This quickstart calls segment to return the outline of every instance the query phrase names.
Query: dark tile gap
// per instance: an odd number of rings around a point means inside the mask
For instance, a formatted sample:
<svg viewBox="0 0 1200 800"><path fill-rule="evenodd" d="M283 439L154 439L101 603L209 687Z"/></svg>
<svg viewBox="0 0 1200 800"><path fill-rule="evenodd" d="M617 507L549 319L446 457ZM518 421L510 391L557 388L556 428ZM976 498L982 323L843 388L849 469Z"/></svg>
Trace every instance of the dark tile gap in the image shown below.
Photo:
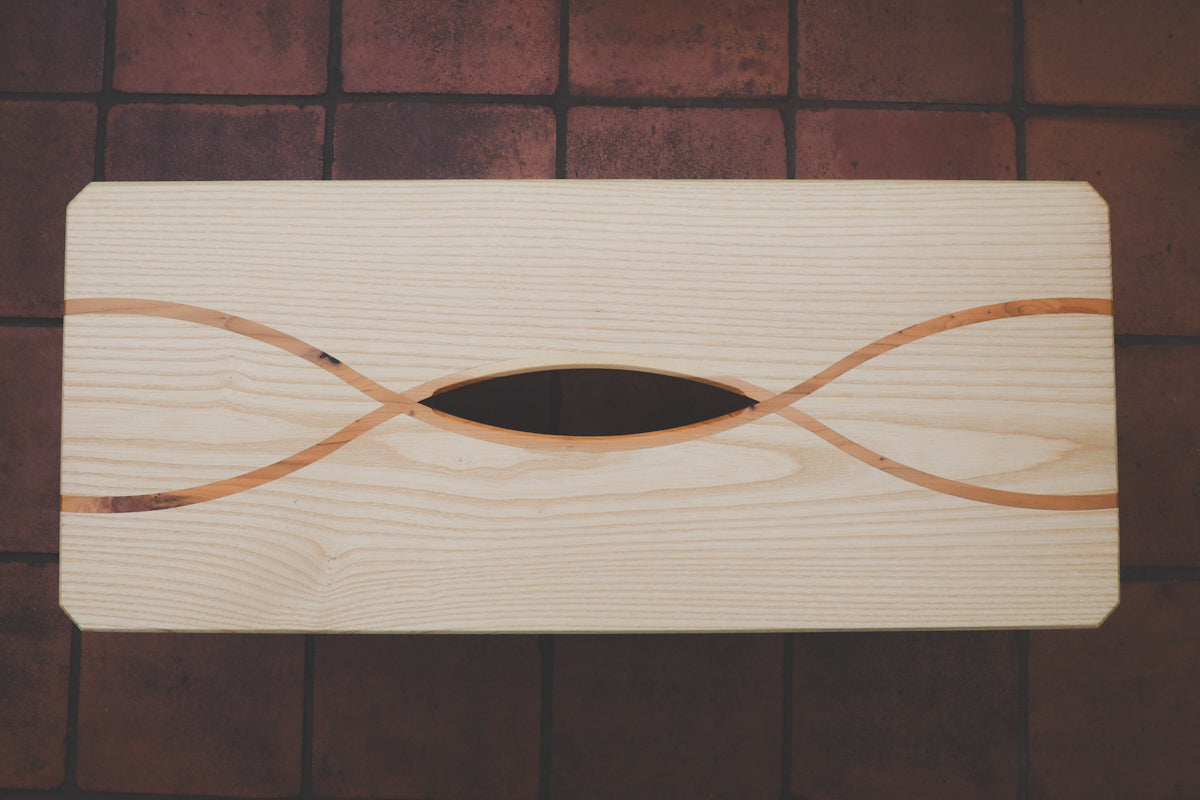
<svg viewBox="0 0 1200 800"><path fill-rule="evenodd" d="M335 155L335 120L337 107L342 95L342 81L341 60L343 7L342 0L331 0L327 54L327 83L323 105L325 110L324 119L324 136L322 150L322 180L331 180Z"/></svg>
<svg viewBox="0 0 1200 800"><path fill-rule="evenodd" d="M540 665L539 753L539 775L537 795L538 800L550 800L551 794L553 739L553 706L554 684L555 636L551 634L541 634L538 638Z"/></svg>
<svg viewBox="0 0 1200 800"><path fill-rule="evenodd" d="M315 659L315 634L304 634L303 673L302 723L299 798L311 798L313 794L313 751L314 729Z"/></svg>
<svg viewBox="0 0 1200 800"><path fill-rule="evenodd" d="M106 177L106 164L107 130L109 113L114 103L115 39L117 16L117 0L108 0L105 9L105 26L102 80L102 87L96 98L97 116L93 176L94 181L104 181Z"/></svg>
<svg viewBox="0 0 1200 800"><path fill-rule="evenodd" d="M1122 583L1164 582L1165 581L1200 581L1200 566L1167 566L1157 567L1152 566L1148 567L1120 567L1120 579Z"/></svg>
<svg viewBox="0 0 1200 800"><path fill-rule="evenodd" d="M328 90L324 93L312 95L238 94L132 93L113 90L110 95L114 105L122 104L207 105L251 106L260 105L286 105L304 107L325 104ZM387 102L466 103L547 106L553 105L556 95L460 94L428 93L365 93L338 91L337 98L344 102ZM0 100L51 102L98 102L104 93L70 93L34 96L0 91Z"/></svg>
<svg viewBox="0 0 1200 800"><path fill-rule="evenodd" d="M27 789L16 786L8 786L0 785L0 797L8 799L9 793L22 797L53 798L65 798L73 796L67 791L61 787L53 789Z"/></svg>
<svg viewBox="0 0 1200 800"><path fill-rule="evenodd" d="M999 103L949 101L847 100L796 97L793 101L787 94L756 97L714 96L667 97L663 96L612 96L567 94L570 105L600 105L680 107L779 108L792 101L798 109L813 110L831 109L966 111L1013 112L1014 101ZM321 104L327 94L209 94L124 92L113 89L99 92L34 92L0 91L0 101L63 102L97 102L108 96L116 104L135 103L257 105L271 104L304 106ZM408 102L484 103L553 106L560 94L475 94L388 92L340 92L340 100L356 102ZM1200 119L1200 107L1071 105L1022 103L1019 109L1031 116L1088 116L1157 119Z"/></svg>
<svg viewBox="0 0 1200 800"><path fill-rule="evenodd" d="M1028 116L1025 104L1024 45L1024 25L1023 0L1013 0L1013 65L1012 110L1010 114L1015 131L1015 155L1017 180L1025 180L1027 176L1027 142L1026 121Z"/></svg>
<svg viewBox="0 0 1200 800"><path fill-rule="evenodd" d="M61 328L63 324L63 317L0 317L0 327L31 327L54 328Z"/></svg>
<svg viewBox="0 0 1200 800"><path fill-rule="evenodd" d="M570 102L569 67L570 22L570 0L559 0L559 47L558 82L552 104L556 122L555 155L555 178L564 179L567 175L567 131Z"/></svg>
<svg viewBox="0 0 1200 800"><path fill-rule="evenodd" d="M791 768L794 688L793 683L794 661L794 635L784 634L782 665L782 680L781 747L782 751L781 766L781 787L780 796L782 800L788 800L791 796Z"/></svg>
<svg viewBox="0 0 1200 800"><path fill-rule="evenodd" d="M1105 117L1129 119L1170 119L1191 120L1200 119L1200 107L1174 108L1155 107L1151 108L1094 106L1080 105L1055 105L1027 104L1025 108L1030 116L1066 116L1070 117L1083 116Z"/></svg>
<svg viewBox="0 0 1200 800"><path fill-rule="evenodd" d="M783 110L792 104L796 110L856 109L872 110L974 111L1011 114L1022 113L1027 117L1048 116L1200 120L1200 107L1144 107L1026 104L1018 109L1012 102L994 103L923 101L860 101L798 98L791 102L786 96L748 97L698 96L694 97L609 97L571 94L568 105L635 107L765 108ZM259 105L293 105L299 107L322 105L325 95L255 95L127 93L113 90L108 97L113 105L144 103L172 105L178 104L248 106ZM555 107L557 95L453 94L427 93L343 93L339 95L342 102L401 102L487 104ZM0 92L0 101L101 102L105 93L36 93Z"/></svg>
<svg viewBox="0 0 1200 800"><path fill-rule="evenodd" d="M1178 346L1195 346L1200 345L1200 335L1135 334L1119 334L1114 337L1116 346L1120 348L1142 346L1159 346L1163 345Z"/></svg>
<svg viewBox="0 0 1200 800"><path fill-rule="evenodd" d="M795 122L798 93L798 71L799 49L798 41L799 27L799 0L790 0L788 7L788 64L787 101L781 110L784 136L785 158L785 175L787 179L796 179L796 131Z"/></svg>
<svg viewBox="0 0 1200 800"><path fill-rule="evenodd" d="M45 553L17 551L0 551L0 564L10 563L29 564L53 564L59 562L59 553Z"/></svg>
<svg viewBox="0 0 1200 800"><path fill-rule="evenodd" d="M1017 774L1017 800L1029 800L1029 759L1030 755L1029 744L1029 638L1028 631L1018 631L1017 636L1018 674L1017 689L1017 739L1018 743Z"/></svg>
<svg viewBox="0 0 1200 800"><path fill-rule="evenodd" d="M570 100L571 106L615 107L628 108L717 108L740 109L772 109L784 112L789 109L789 100L783 96L759 97L651 97L641 96L613 97L582 95L571 95Z"/></svg>
<svg viewBox="0 0 1200 800"><path fill-rule="evenodd" d="M67 733L65 743L65 758L63 792L64 797L75 797L80 795L77 779L78 740L81 658L81 646L82 638L80 628L72 622L71 632L68 680L67 711Z"/></svg>
<svg viewBox="0 0 1200 800"><path fill-rule="evenodd" d="M191 794L151 794L121 791L97 791L78 789L68 789L64 787L56 790L20 790L20 794L41 795L68 800L155 800L155 798L170 798L170 800L246 800L249 795L213 795ZM378 798L339 797L335 800L378 800ZM295 794L284 798L295 798Z"/></svg>
<svg viewBox="0 0 1200 800"><path fill-rule="evenodd" d="M32 91L26 92L10 90L2 90L0 94L0 101L27 102L95 102L101 96L101 92L96 91L88 92L58 92Z"/></svg>

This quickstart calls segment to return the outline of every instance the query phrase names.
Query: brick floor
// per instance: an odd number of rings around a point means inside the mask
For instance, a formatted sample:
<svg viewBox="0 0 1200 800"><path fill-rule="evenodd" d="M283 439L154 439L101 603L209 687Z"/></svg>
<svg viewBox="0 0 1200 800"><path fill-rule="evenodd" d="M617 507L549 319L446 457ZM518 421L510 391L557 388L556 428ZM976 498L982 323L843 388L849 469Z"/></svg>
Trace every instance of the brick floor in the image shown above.
<svg viewBox="0 0 1200 800"><path fill-rule="evenodd" d="M0 316L53 317L62 314L65 209L67 204L93 177L97 112L93 105L77 102L0 101L0 150L6 154L0 165L0 224L0 278L5 288L0 294Z"/></svg>
<svg viewBox="0 0 1200 800"><path fill-rule="evenodd" d="M0 496L0 797L48 800L144 796L427 798L438 800L719 797L848 800L858 797L1189 798L1200 796L1195 668L1200 658L1200 385L1200 6L1191 1L958 0L756 0L388 2L384 0L16 0L0 3ZM65 205L93 177L113 180L539 178L816 178L1089 180L1110 205L1114 261L1123 603L1098 631L670 636L332 637L85 633L72 661L72 626L56 608L63 235ZM561 375L520 378L534 404L460 397L462 413L494 413L511 423L587 427L595 410L630 422L620 391L666 389Z"/></svg>
<svg viewBox="0 0 1200 800"><path fill-rule="evenodd" d="M64 781L65 743L67 730L68 678L71 625L57 605L57 566L52 563L0 563L0 688L0 779L0 785L32 789L50 789L58 787Z"/></svg>
<svg viewBox="0 0 1200 800"><path fill-rule="evenodd" d="M642 3L635 0L576 0L570 4L570 78L572 91L581 95L604 96L765 96L785 94L787 86L787 4L782 0L756 0L742 1Z"/></svg>
<svg viewBox="0 0 1200 800"><path fill-rule="evenodd" d="M951 0L915 0L901 4L886 0L848 0L834 4L820 0L799 0L797 76L799 97L855 101L1003 102L1011 98L1013 67L1012 55L1013 15L1011 3L1004 0L983 0L966 4Z"/></svg>
<svg viewBox="0 0 1200 800"><path fill-rule="evenodd" d="M581 107L570 110L567 138L567 173L571 178L782 178L787 173L782 120L776 112L760 109L650 108Z"/></svg>
<svg viewBox="0 0 1200 800"><path fill-rule="evenodd" d="M431 797L453 799L483 797L519 800L536 798L539 778L540 658L536 636L324 636L317 639L315 673L313 765L315 792L333 797Z"/></svg>
<svg viewBox="0 0 1200 800"><path fill-rule="evenodd" d="M886 797L958 798L963 797L1011 797L1016 794L1019 728L1017 700L1019 663L1016 635L1011 633L953 631L929 633L844 633L795 636L792 719L791 788L796 797L880 798Z"/></svg>
<svg viewBox="0 0 1200 800"><path fill-rule="evenodd" d="M1098 631L1040 631L1030 635L1029 694L1030 800L1080 800L1101 797L1192 797L1200 795L1200 726L1194 724L1200 712L1200 687L1195 678L1200 656L1200 582L1169 582L1124 584L1121 605Z"/></svg>
<svg viewBox="0 0 1200 800"><path fill-rule="evenodd" d="M449 3L436 0L397 3L380 0L348 0L344 4L342 68L344 89L354 92L414 92L480 94L548 94L555 90L558 80L560 4L557 0L490 0L468 3Z"/></svg>
<svg viewBox="0 0 1200 800"><path fill-rule="evenodd" d="M1067 105L1189 107L1200 103L1200 49L1196 45L1195 32L1200 29L1200 6L1189 0L1165 0L1146 4L1137 0L1102 0L1085 4L1070 0L1040 0L1025 6L1025 62L1027 93L1031 101Z"/></svg>
<svg viewBox="0 0 1200 800"><path fill-rule="evenodd" d="M551 795L558 798L697 797L777 798L780 792L782 637L758 635L670 636L559 636L556 648Z"/></svg>
<svg viewBox="0 0 1200 800"><path fill-rule="evenodd" d="M1009 116L998 113L903 110L831 109L797 112L796 117L796 178L924 179L929 180L967 179L978 180L1011 179L1016 177L1015 131Z"/></svg>
<svg viewBox="0 0 1200 800"><path fill-rule="evenodd" d="M303 644L301 636L84 633L80 685L77 779L82 788L95 791L229 795L253 797L276 797L295 793L300 789L301 719L303 700Z"/></svg>
<svg viewBox="0 0 1200 800"><path fill-rule="evenodd" d="M240 0L236 2L213 2L209 0L141 0L119 6L116 26L114 87L125 92L204 94L320 94L326 87L327 50L330 0L295 0L286 4L269 0Z"/></svg>

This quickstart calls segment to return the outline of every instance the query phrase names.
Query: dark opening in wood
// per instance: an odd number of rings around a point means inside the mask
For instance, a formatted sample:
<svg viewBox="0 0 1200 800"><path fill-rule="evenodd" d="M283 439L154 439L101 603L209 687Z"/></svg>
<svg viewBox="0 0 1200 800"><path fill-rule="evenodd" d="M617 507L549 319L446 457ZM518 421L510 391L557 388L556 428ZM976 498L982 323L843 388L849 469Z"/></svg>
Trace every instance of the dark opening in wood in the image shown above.
<svg viewBox="0 0 1200 800"><path fill-rule="evenodd" d="M616 436L657 431L689 425L716 418L753 405L755 401L739 392L691 379L640 371L617 369L582 368L539 371L480 380L433 395L421 402L437 411L487 425L520 431L563 436Z"/></svg>

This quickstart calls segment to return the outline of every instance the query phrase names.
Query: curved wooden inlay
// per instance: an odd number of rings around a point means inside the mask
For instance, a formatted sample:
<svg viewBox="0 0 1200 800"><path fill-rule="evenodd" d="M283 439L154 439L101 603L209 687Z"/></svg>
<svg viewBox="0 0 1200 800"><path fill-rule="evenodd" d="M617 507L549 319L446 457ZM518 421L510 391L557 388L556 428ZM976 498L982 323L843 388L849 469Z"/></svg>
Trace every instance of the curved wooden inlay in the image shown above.
<svg viewBox="0 0 1200 800"><path fill-rule="evenodd" d="M320 442L275 463L234 477L174 492L121 496L62 495L62 511L88 513L113 513L156 510L189 505L238 493L280 478L318 460L396 416L406 414L446 430L505 445L543 449L602 451L650 448L701 438L742 425L772 413L797 424L859 461L907 482L948 495L990 504L1043 510L1091 510L1117 507L1116 492L1070 495L1025 493L993 489L934 475L899 463L849 439L791 405L871 359L909 343L954 328L1013 317L1052 314L1111 314L1111 300L1084 298L1047 298L993 304L960 311L925 321L872 342L788 390L775 394L740 379L705 376L702 380L754 398L757 405L724 416L673 429L628 435L587 437L546 435L497 428L445 414L420 404L421 400L440 390L472 380L512 373L512 369L485 374L478 369L430 381L400 394L377 383L322 350L275 329L234 315L180 303L124 298L66 300L65 314L122 314L171 318L222 329L269 344L317 365L382 405ZM584 359L588 365L629 369L628 365L599 363L597 359Z"/></svg>
<svg viewBox="0 0 1200 800"><path fill-rule="evenodd" d="M1086 298L1048 298L991 304L949 314L922 322L879 339L853 352L811 378L759 404L755 410L763 414L775 412L814 392L838 377L872 359L896 348L944 331L997 319L1052 314L1075 314L1112 315L1111 300Z"/></svg>
<svg viewBox="0 0 1200 800"><path fill-rule="evenodd" d="M402 397L342 363L339 359L288 334L244 318L188 304L130 298L89 298L65 301L64 315L92 314L130 315L169 318L225 330L254 339L297 356L331 373L360 392L382 403L403 401Z"/></svg>

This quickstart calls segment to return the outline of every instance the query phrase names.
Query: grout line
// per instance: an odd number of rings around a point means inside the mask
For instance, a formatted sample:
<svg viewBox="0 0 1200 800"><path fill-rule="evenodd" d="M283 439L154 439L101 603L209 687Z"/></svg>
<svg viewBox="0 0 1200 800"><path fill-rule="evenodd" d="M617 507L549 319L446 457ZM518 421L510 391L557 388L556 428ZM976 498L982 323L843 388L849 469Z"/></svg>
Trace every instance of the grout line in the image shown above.
<svg viewBox="0 0 1200 800"><path fill-rule="evenodd" d="M18 796L57 798L61 800L68 798L76 800L246 800L247 795L222 795L183 793L155 793L151 794L125 790L116 791L102 790L71 790L60 788L49 790L19 790ZM378 798L339 797L338 800L378 800ZM1 792L9 787L0 787Z"/></svg>
<svg viewBox="0 0 1200 800"><path fill-rule="evenodd" d="M539 783L537 793L538 800L550 800L551 794L553 727L554 666L555 660L555 636L551 634L540 634L538 638L540 661L539 766Z"/></svg>
<svg viewBox="0 0 1200 800"><path fill-rule="evenodd" d="M313 798L313 755L315 660L315 634L304 634L303 670L302 732L301 753L301 776L299 798Z"/></svg>
<svg viewBox="0 0 1200 800"><path fill-rule="evenodd" d="M343 9L342 0L331 0L327 60L327 84L322 105L325 109L324 130L324 138L322 148L322 180L331 180L333 176L333 168L335 157L335 119L339 102L342 98L342 31Z"/></svg>
<svg viewBox="0 0 1200 800"><path fill-rule="evenodd" d="M1018 180L1027 180L1027 128L1026 123L1028 116L1025 100L1024 47L1024 25L1023 0L1014 0L1013 7L1013 80L1010 117L1014 126L1015 144L1016 176Z"/></svg>
<svg viewBox="0 0 1200 800"><path fill-rule="evenodd" d="M1120 348L1142 346L1163 345L1186 346L1193 346L1200 345L1200 335L1171 335L1149 334L1119 334L1114 337L1116 345Z"/></svg>
<svg viewBox="0 0 1200 800"><path fill-rule="evenodd" d="M78 626L72 621L71 626L67 703L67 728L64 746L64 781L62 787L63 797L75 797L80 795L77 777L79 738L79 711L81 688L82 635ZM97 119L93 171L93 180L106 181L106 162L108 118L112 103L115 66L115 42L117 15L117 0L108 0L105 7L105 21L102 87L96 98ZM61 327L62 322L59 318L57 327Z"/></svg>
<svg viewBox="0 0 1200 800"><path fill-rule="evenodd" d="M65 742L65 758L63 791L66 796L73 796L78 794L77 770L80 685L82 636L79 627L72 622L71 627L67 705L67 730Z"/></svg>
<svg viewBox="0 0 1200 800"><path fill-rule="evenodd" d="M1064 105L1034 104L1026 103L1024 108L1028 116L1068 116L1073 117L1086 116L1137 119L1193 120L1200 119L1200 108L1192 107L1177 108L1161 107L1152 108L1095 106L1087 105Z"/></svg>
<svg viewBox="0 0 1200 800"><path fill-rule="evenodd" d="M55 564L59 563L59 553L53 553L18 552L12 551L0 551L0 564L14 563L23 564Z"/></svg>
<svg viewBox="0 0 1200 800"><path fill-rule="evenodd" d="M863 110L920 110L946 112L963 111L1002 113L1021 113L1028 117L1087 117L1154 120L1200 120L1200 106L1156 107L1035 104L1026 102L1017 110L1012 103L929 102L873 100L797 99L792 104L798 110L854 109ZM110 106L131 104L200 105L294 105L299 107L320 104L325 95L283 95L130 93L114 90L110 92L31 93L0 91L0 101L59 102L106 102ZM697 96L689 97L625 96L615 97L567 94L569 105L645 107L754 108L778 109L790 100L785 96L741 97ZM558 94L546 95L411 93L363 93L339 92L339 99L346 102L380 103L392 102L515 105L553 107L559 100Z"/></svg>
<svg viewBox="0 0 1200 800"><path fill-rule="evenodd" d="M570 43L570 0L560 0L558 83L552 102L556 123L555 156L555 177L560 179L567 178L567 129L571 102L570 93L569 47Z"/></svg>
<svg viewBox="0 0 1200 800"><path fill-rule="evenodd" d="M791 768L794 688L793 683L794 661L794 634L784 634L782 689L782 733L781 788L780 797L785 800L791 797Z"/></svg>
<svg viewBox="0 0 1200 800"><path fill-rule="evenodd" d="M106 181L106 162L107 134L109 113L113 105L114 93L113 89L115 68L115 39L117 15L117 0L108 0L105 10L105 27L102 84L101 90L96 96L97 122L93 171L93 181Z"/></svg>
<svg viewBox="0 0 1200 800"><path fill-rule="evenodd" d="M796 179L796 118L798 95L798 73L799 51L798 39L799 31L799 0L790 0L788 8L788 54L787 101L781 108L784 136L786 170L785 175L788 179Z"/></svg>
<svg viewBox="0 0 1200 800"><path fill-rule="evenodd" d="M1122 583L1160 582L1169 581L1200 581L1200 566L1193 566L1133 567L1129 566L1120 568L1120 579Z"/></svg>
<svg viewBox="0 0 1200 800"><path fill-rule="evenodd" d="M62 317L0 317L0 327L32 327L61 328L63 324Z"/></svg>
<svg viewBox="0 0 1200 800"><path fill-rule="evenodd" d="M1029 631L1019 631L1017 635L1018 669L1017 703L1018 733L1017 792L1017 800L1028 800L1029 792Z"/></svg>
<svg viewBox="0 0 1200 800"><path fill-rule="evenodd" d="M47 800L60 800L74 796L72 793L62 787L51 789L28 789L15 785L0 785L0 798L7 800L11 796L28 800L28 798L47 798Z"/></svg>

